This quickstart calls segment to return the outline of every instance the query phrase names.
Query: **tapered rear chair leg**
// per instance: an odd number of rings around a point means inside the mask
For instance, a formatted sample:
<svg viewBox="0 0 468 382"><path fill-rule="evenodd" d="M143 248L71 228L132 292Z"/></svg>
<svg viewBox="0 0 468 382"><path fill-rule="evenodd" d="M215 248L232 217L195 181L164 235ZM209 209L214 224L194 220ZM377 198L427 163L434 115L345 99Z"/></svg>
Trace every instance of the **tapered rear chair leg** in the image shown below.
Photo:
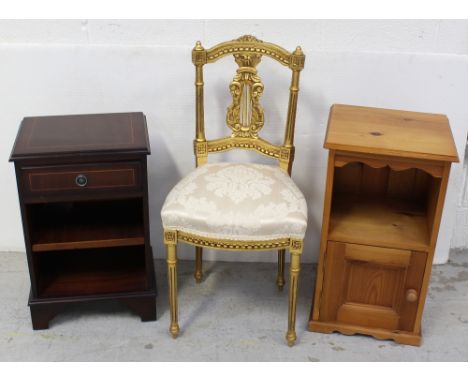
<svg viewBox="0 0 468 382"><path fill-rule="evenodd" d="M277 276L276 283L279 291L283 290L283 288L285 284L284 275L285 255L285 249L281 249L279 250L278 251L278 263Z"/></svg>
<svg viewBox="0 0 468 382"><path fill-rule="evenodd" d="M197 283L199 283L202 281L203 277L202 263L203 249L202 247L197 247L195 248L196 252L195 271L194 276Z"/></svg>

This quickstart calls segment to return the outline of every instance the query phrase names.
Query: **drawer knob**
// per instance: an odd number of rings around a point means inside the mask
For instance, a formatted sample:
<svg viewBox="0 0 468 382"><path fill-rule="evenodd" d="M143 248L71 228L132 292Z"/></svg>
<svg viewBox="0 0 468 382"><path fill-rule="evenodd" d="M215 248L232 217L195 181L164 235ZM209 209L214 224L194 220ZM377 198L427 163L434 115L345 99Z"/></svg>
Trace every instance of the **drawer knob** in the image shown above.
<svg viewBox="0 0 468 382"><path fill-rule="evenodd" d="M87 185L88 181L86 176L81 174L80 174L76 176L75 181L76 185L80 187L83 187Z"/></svg>
<svg viewBox="0 0 468 382"><path fill-rule="evenodd" d="M418 294L416 290L414 289L408 289L406 292L406 300L409 302L415 302L417 300L418 296Z"/></svg>

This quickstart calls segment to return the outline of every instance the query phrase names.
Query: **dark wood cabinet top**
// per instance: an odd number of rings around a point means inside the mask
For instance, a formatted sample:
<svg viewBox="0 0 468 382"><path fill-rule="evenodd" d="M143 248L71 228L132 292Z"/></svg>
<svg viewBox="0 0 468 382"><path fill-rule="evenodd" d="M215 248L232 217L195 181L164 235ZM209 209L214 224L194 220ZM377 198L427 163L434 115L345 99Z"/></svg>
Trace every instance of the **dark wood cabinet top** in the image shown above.
<svg viewBox="0 0 468 382"><path fill-rule="evenodd" d="M150 146L146 126L146 119L143 113L139 112L127 113L99 114L54 116L27 117L23 119L9 161L47 156L72 154L126 152L150 154Z"/></svg>
<svg viewBox="0 0 468 382"><path fill-rule="evenodd" d="M444 115L385 109L335 104L331 109L324 148L346 151L430 160L452 162L458 162L458 157L454 141L447 117Z"/></svg>

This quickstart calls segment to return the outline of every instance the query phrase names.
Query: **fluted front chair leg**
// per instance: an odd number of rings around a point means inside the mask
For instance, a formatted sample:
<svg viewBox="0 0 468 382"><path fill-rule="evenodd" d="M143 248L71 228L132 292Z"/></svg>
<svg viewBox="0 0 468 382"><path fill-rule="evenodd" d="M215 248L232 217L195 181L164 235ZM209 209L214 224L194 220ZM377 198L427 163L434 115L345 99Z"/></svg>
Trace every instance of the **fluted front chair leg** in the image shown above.
<svg viewBox="0 0 468 382"><path fill-rule="evenodd" d="M176 338L179 333L178 316L177 291L177 264L176 245L169 244L171 245L167 245L167 260L168 272L169 294L170 311L171 321L169 330L172 336Z"/></svg>
<svg viewBox="0 0 468 382"><path fill-rule="evenodd" d="M295 325L296 317L297 293L299 271L300 273L300 260L302 252L302 241L296 240L292 240L290 249L291 259L290 268L289 291L288 323L288 329L286 337L289 346L295 345L296 337Z"/></svg>
<svg viewBox="0 0 468 382"><path fill-rule="evenodd" d="M284 284L285 286L284 275L285 254L285 249L281 249L279 250L278 251L278 262L277 277L276 282L277 286L280 291L283 290Z"/></svg>
<svg viewBox="0 0 468 382"><path fill-rule="evenodd" d="M169 297L170 313L171 321L169 331L175 339L179 333L178 316L177 289L177 256L176 251L177 235L176 231L165 231L165 242L167 249L167 259L168 281Z"/></svg>
<svg viewBox="0 0 468 382"><path fill-rule="evenodd" d="M203 248L201 247L196 247L196 252L195 271L194 276L197 283L201 282L203 277L202 262Z"/></svg>

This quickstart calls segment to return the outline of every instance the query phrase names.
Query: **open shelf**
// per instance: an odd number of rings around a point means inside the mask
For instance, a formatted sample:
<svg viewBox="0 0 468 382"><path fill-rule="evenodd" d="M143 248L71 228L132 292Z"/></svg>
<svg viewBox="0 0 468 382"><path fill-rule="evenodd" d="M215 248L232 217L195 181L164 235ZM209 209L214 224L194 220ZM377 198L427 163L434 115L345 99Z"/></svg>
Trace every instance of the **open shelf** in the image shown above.
<svg viewBox="0 0 468 382"><path fill-rule="evenodd" d="M145 257L144 246L134 246L109 249L87 249L81 250L44 252L36 255L36 260L38 264L38 275L39 297L44 298L65 297L95 295L112 293L133 292L143 291L147 289L145 267Z"/></svg>
<svg viewBox="0 0 468 382"><path fill-rule="evenodd" d="M56 251L74 249L114 247L144 244L144 237L142 204L140 199L127 199L129 200L74 202L38 204L28 206L33 226L32 248L33 252Z"/></svg>
<svg viewBox="0 0 468 382"><path fill-rule="evenodd" d="M333 201L332 212L330 218L329 240L343 242L406 249L427 251L429 247L429 235L425 210L420 206L404 200L393 198L370 198L336 195Z"/></svg>
<svg viewBox="0 0 468 382"><path fill-rule="evenodd" d="M360 162L352 162L344 166L335 168L334 181L328 239L334 241L392 248L408 249L416 251L428 251L430 247L430 235L432 228L433 215L440 187L440 180L419 169L395 170L386 166L375 168Z"/></svg>

